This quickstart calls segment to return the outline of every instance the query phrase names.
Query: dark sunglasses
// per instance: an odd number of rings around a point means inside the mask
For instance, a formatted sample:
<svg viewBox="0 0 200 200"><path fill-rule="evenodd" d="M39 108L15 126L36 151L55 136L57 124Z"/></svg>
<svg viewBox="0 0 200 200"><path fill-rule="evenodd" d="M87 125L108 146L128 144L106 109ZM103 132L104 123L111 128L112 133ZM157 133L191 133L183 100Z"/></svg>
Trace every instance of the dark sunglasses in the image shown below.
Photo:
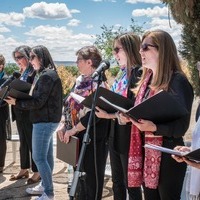
<svg viewBox="0 0 200 200"><path fill-rule="evenodd" d="M157 45L147 44L149 43L145 43L141 45L141 49L144 51L146 51L151 50L147 47L151 47L158 48L158 46Z"/></svg>
<svg viewBox="0 0 200 200"><path fill-rule="evenodd" d="M21 59L25 57L23 56L16 56L18 57L14 57L15 61L21 60Z"/></svg>
<svg viewBox="0 0 200 200"><path fill-rule="evenodd" d="M118 54L120 50L120 49L124 49L121 47L116 47L112 50L117 54Z"/></svg>
<svg viewBox="0 0 200 200"><path fill-rule="evenodd" d="M33 59L37 56L35 55L31 55L30 57L30 61L35 60Z"/></svg>

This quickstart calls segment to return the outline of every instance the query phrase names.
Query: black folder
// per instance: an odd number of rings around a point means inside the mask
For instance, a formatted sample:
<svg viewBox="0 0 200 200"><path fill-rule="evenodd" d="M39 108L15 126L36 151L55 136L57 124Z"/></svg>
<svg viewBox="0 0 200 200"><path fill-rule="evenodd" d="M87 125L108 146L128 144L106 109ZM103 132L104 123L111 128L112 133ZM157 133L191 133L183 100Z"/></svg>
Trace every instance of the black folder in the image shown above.
<svg viewBox="0 0 200 200"><path fill-rule="evenodd" d="M71 135L69 143L66 144L66 143L60 141L59 137L57 135L57 158L75 167L77 165L79 153L79 138Z"/></svg>
<svg viewBox="0 0 200 200"><path fill-rule="evenodd" d="M99 87L98 94L97 92L96 106L97 106L106 111L109 113L113 113L117 110L105 102L100 98L102 96L106 98L111 101L112 101L113 104L117 104L117 106L120 102L120 106L126 109L128 109L133 106L133 101L120 95L113 92L109 90L102 87ZM80 103L84 105L85 107L90 108L92 107L93 100L94 96L94 93L89 95L89 96L85 98L81 97L80 96L73 93L73 95L70 95L73 97Z"/></svg>
<svg viewBox="0 0 200 200"><path fill-rule="evenodd" d="M30 99L33 97L29 95L29 92L31 88L31 84L18 79L14 79L9 85L9 86L4 87L0 89L0 99L5 98L8 96L10 96L17 99ZM6 96L5 94L6 92Z"/></svg>
<svg viewBox="0 0 200 200"><path fill-rule="evenodd" d="M133 106L133 102L129 99L113 92L104 88L101 87L99 91L98 97L96 105L105 110L108 112L113 112L119 111L132 118L136 120L143 119L150 120L154 122L155 123L159 123L176 120L177 119L186 115L189 113L185 107L178 101L178 97L176 95L176 97L165 91L161 91L156 94L153 96L147 99L140 104L136 106ZM91 107L92 103L92 99L91 95L87 97L80 103L89 108Z"/></svg>

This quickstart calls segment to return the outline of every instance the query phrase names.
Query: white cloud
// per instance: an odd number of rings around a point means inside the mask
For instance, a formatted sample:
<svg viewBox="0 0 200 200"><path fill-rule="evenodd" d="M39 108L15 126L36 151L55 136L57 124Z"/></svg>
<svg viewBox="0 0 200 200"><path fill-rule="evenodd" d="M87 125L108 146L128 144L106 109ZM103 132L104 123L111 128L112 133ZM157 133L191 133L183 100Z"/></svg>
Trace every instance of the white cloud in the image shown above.
<svg viewBox="0 0 200 200"><path fill-rule="evenodd" d="M0 33L11 32L10 29L9 29L6 27L0 25Z"/></svg>
<svg viewBox="0 0 200 200"><path fill-rule="evenodd" d="M11 26L22 26L23 21L24 23L25 18L26 17L22 14L14 12L12 12L7 14L3 13L0 13L0 24L3 24Z"/></svg>
<svg viewBox="0 0 200 200"><path fill-rule="evenodd" d="M168 16L168 8L166 7L160 8L162 7L156 6L152 8L142 9L136 9L132 11L132 16L137 17L145 16L150 17L159 17L164 16L164 17Z"/></svg>
<svg viewBox="0 0 200 200"><path fill-rule="evenodd" d="M66 4L62 3L49 3L49 4L45 2L41 2L39 3L34 3L31 7L27 7L23 9L23 11L26 17L33 18L50 19L59 19L70 18L72 17L70 11L67 7Z"/></svg>
<svg viewBox="0 0 200 200"><path fill-rule="evenodd" d="M52 57L55 58L60 61L69 60L75 60L76 57L75 54L76 51L83 46L88 45L92 45L95 39L95 36L87 34L79 33L81 34L74 34L72 30L70 30L63 26L61 27L55 27L48 25L44 26L42 25L31 29L30 31L25 33L29 37L26 42L28 44L31 46L42 44L48 48L52 52Z"/></svg>
<svg viewBox="0 0 200 200"><path fill-rule="evenodd" d="M71 19L67 25L70 26L74 26L74 27L79 25L81 23L80 20L74 19L72 19L72 21Z"/></svg>
<svg viewBox="0 0 200 200"><path fill-rule="evenodd" d="M71 9L70 12L70 13L77 14L75 13L80 13L80 10L75 9Z"/></svg>
<svg viewBox="0 0 200 200"><path fill-rule="evenodd" d="M160 4L161 3L160 0L126 0L126 3L136 4L137 3L147 3L156 4Z"/></svg>
<svg viewBox="0 0 200 200"><path fill-rule="evenodd" d="M86 27L88 29L92 29L94 26L91 24L87 24Z"/></svg>

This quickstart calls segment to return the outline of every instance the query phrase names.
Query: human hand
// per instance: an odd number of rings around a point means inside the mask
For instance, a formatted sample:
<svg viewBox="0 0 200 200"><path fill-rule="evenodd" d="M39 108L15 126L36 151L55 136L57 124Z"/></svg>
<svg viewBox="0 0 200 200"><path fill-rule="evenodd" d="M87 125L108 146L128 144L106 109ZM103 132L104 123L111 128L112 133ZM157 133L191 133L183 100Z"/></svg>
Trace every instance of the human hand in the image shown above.
<svg viewBox="0 0 200 200"><path fill-rule="evenodd" d="M151 121L147 120L140 119L137 121L130 118L130 120L133 124L134 125L141 131L146 131L155 132L157 129L156 125Z"/></svg>
<svg viewBox="0 0 200 200"><path fill-rule="evenodd" d="M200 163L195 161L189 160L184 157L183 156L183 160L189 165L196 168L200 169Z"/></svg>
<svg viewBox="0 0 200 200"><path fill-rule="evenodd" d="M190 148L186 146L177 146L173 149L181 152L189 152L190 150ZM178 156L174 155L172 155L172 158L176 160L176 161L180 163L185 161L186 159L183 157Z"/></svg>
<svg viewBox="0 0 200 200"><path fill-rule="evenodd" d="M59 126L56 131L56 133L57 133L59 138L61 142L64 142L64 135L65 131L64 130L64 123L63 125L59 125Z"/></svg>
<svg viewBox="0 0 200 200"><path fill-rule="evenodd" d="M120 125L124 125L129 122L130 122L130 118L127 116L126 116L122 113L116 113L118 121L118 122Z"/></svg>
<svg viewBox="0 0 200 200"><path fill-rule="evenodd" d="M3 100L7 102L7 103L12 105L16 105L16 99L12 97L8 96L7 95L6 99Z"/></svg>
<svg viewBox="0 0 200 200"><path fill-rule="evenodd" d="M97 111L95 113L98 118L104 118L104 119L108 118L108 113L105 111L96 106L95 108Z"/></svg>
<svg viewBox="0 0 200 200"><path fill-rule="evenodd" d="M66 130L64 134L63 141L65 143L69 143L70 139L70 137L76 134L77 133L76 128L76 127L75 125L72 129L68 130Z"/></svg>

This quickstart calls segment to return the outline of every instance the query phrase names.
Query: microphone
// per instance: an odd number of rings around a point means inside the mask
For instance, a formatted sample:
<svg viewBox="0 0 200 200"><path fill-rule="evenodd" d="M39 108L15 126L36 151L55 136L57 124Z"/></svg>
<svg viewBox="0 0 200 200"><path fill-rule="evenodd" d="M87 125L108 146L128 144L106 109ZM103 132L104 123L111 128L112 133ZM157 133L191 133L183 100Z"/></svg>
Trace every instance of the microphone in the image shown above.
<svg viewBox="0 0 200 200"><path fill-rule="evenodd" d="M9 85L14 79L17 79L22 75L18 72L14 72L13 75L8 78L0 87L0 89Z"/></svg>
<svg viewBox="0 0 200 200"><path fill-rule="evenodd" d="M98 67L92 75L91 76L93 80L96 76L97 76L101 74L101 72L105 71L106 70L110 67L110 64L108 60L103 60L105 61L102 61Z"/></svg>

